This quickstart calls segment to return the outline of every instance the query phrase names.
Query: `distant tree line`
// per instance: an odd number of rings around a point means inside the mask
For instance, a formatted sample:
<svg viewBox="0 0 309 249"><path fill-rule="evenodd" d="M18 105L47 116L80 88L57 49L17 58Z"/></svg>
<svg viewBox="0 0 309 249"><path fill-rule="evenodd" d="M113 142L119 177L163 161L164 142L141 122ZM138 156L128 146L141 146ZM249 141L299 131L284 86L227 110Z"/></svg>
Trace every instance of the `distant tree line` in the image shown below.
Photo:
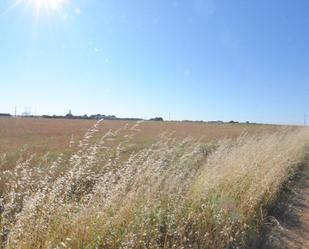
<svg viewBox="0 0 309 249"><path fill-rule="evenodd" d="M157 117L149 119L151 121L163 121L165 120L161 117Z"/></svg>
<svg viewBox="0 0 309 249"><path fill-rule="evenodd" d="M89 115L89 116L85 114L86 115L74 115L70 113L68 113L68 114L64 116L58 115L43 115L42 118L59 119L77 119L94 120L98 120L102 119L107 120L134 120L138 121L143 119L137 118L119 118L114 115L105 115L99 114Z"/></svg>
<svg viewBox="0 0 309 249"><path fill-rule="evenodd" d="M0 113L0 117L11 117L12 115L8 113Z"/></svg>
<svg viewBox="0 0 309 249"><path fill-rule="evenodd" d="M88 116L87 114L83 115L73 115L70 110L69 113L65 115L48 115L36 116L32 115L24 116L19 116L17 117L38 118L59 119L74 119L95 120L102 120L100 119L109 120L121 120L136 121L140 121L144 119L138 118L119 118L114 115L95 114L91 115ZM233 120L226 122L219 120L215 121L211 121L195 120L197 121L191 120L182 120L181 122L199 123L220 124L258 124L256 123L252 123L248 121L244 122L235 121ZM149 121L153 121L162 122L165 120L161 117L157 117L149 119ZM9 113L0 113L0 117L11 117L13 116Z"/></svg>

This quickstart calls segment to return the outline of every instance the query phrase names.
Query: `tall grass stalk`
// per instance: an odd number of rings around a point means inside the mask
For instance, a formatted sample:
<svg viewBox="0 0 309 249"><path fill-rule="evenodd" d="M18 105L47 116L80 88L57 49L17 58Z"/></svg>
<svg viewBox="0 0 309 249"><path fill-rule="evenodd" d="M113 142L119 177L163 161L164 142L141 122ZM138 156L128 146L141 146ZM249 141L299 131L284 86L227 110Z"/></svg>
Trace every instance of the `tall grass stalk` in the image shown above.
<svg viewBox="0 0 309 249"><path fill-rule="evenodd" d="M139 132L138 123L131 127L127 125L116 131L109 131L99 139L97 133L100 122L88 131L80 142L71 140L69 146L70 153L62 154L55 160L51 161L44 158L33 163L35 156L20 159L12 169L0 170L0 242L1 248L37 249L44 248L211 248L242 247L263 221L269 208L274 202L284 182L297 170L300 165L306 163L306 151L309 140L309 131L305 129L293 129L287 128L273 134L243 135L235 140L222 140L206 144L201 143L190 138L180 141L172 134L162 134L156 142L143 148L134 146L134 135ZM4 165L5 156L1 156L0 165Z"/></svg>

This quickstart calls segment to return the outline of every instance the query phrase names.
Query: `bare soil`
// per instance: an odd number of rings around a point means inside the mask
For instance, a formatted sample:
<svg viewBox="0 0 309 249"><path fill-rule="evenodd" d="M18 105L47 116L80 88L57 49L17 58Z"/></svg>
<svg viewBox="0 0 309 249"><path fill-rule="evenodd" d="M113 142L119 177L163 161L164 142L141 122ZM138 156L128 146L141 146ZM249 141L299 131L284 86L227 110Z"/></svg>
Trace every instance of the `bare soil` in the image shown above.
<svg viewBox="0 0 309 249"><path fill-rule="evenodd" d="M260 245L252 248L269 249L309 249L309 173L307 168L306 172L300 173L294 180L293 178L294 183L285 194L285 196L282 201L274 211L273 216L268 217L268 221L265 225L265 228Z"/></svg>

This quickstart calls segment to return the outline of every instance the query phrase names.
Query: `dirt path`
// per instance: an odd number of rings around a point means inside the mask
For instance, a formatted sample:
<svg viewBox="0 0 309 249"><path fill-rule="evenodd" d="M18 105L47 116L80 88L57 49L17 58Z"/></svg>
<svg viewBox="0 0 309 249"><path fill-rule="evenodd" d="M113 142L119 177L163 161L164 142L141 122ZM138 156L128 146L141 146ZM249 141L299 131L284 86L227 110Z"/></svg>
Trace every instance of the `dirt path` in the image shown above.
<svg viewBox="0 0 309 249"><path fill-rule="evenodd" d="M272 224L267 230L265 234L265 239L262 243L262 245L258 248L263 249L309 249L309 173L305 173L300 176L295 185L290 191L289 196L289 201L283 203L277 208L273 214L274 218L270 218Z"/></svg>
<svg viewBox="0 0 309 249"><path fill-rule="evenodd" d="M309 249L309 180L308 178L304 181L303 188L300 195L298 194L293 206L294 213L291 218L286 218L282 223L283 230L282 235L282 239L283 245L287 248L300 248L304 248Z"/></svg>

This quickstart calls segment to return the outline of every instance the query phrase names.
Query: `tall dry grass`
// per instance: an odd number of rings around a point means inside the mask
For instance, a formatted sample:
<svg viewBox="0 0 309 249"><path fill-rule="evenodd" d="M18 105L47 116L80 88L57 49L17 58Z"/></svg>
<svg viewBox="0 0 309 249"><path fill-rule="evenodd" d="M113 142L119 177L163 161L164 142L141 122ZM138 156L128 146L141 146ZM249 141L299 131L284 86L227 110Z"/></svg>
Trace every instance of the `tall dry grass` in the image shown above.
<svg viewBox="0 0 309 249"><path fill-rule="evenodd" d="M134 143L134 137L139 131L139 123L132 126L127 125L113 132L109 131L100 139L93 139L100 125L99 121L93 128L89 129L81 141L71 141L69 153L60 155L57 159L52 161L46 156L38 160L33 156L21 157L13 169L4 169L6 157L1 156L0 189L0 244L2 248L36 249L43 248L211 248L242 247L263 221L270 206L274 203L282 185L302 165L307 163L306 152L309 139L309 131L305 129L291 129L287 128L272 134L248 135L244 134L235 140L227 139L205 144L188 137L180 142L171 134L162 134L157 142L138 150Z"/></svg>

